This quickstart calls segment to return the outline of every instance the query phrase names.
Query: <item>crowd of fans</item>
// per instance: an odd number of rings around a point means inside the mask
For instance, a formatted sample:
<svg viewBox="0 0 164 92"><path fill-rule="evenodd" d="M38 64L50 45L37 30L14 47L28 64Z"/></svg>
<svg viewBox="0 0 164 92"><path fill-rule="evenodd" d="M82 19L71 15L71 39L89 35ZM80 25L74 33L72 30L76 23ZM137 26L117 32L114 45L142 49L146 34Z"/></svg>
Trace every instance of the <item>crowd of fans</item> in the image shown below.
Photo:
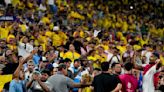
<svg viewBox="0 0 164 92"><path fill-rule="evenodd" d="M0 83L0 92L93 92L151 92L155 92L155 90L164 91L164 12L164 2L160 0L155 1L151 0L1 0L4 2L0 7Z"/></svg>

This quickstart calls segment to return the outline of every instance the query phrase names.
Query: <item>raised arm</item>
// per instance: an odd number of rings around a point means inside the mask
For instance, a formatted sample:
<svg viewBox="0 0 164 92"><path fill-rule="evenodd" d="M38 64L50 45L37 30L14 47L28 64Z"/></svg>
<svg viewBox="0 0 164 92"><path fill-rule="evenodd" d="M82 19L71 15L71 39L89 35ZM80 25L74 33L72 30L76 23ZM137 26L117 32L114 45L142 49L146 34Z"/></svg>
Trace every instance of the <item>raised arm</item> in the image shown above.
<svg viewBox="0 0 164 92"><path fill-rule="evenodd" d="M88 87L92 84L90 83L73 83L73 85L72 83L73 87L77 88L81 88Z"/></svg>
<svg viewBox="0 0 164 92"><path fill-rule="evenodd" d="M25 63L33 57L33 55L38 51L34 50L33 50L29 56L25 58L24 62L22 63Z"/></svg>
<svg viewBox="0 0 164 92"><path fill-rule="evenodd" d="M146 41L149 41L151 33L150 35L150 33L149 31L146 39Z"/></svg>
<svg viewBox="0 0 164 92"><path fill-rule="evenodd" d="M161 59L157 59L156 62L157 65L156 68L158 71L162 65L163 67L162 62L162 60Z"/></svg>
<svg viewBox="0 0 164 92"><path fill-rule="evenodd" d="M52 62L53 62L53 60L57 57L56 54L53 54L52 58L50 55L48 58L49 61Z"/></svg>
<svg viewBox="0 0 164 92"><path fill-rule="evenodd" d="M23 65L24 61L24 59L21 59L19 62L19 64L13 75L14 78L19 78L19 74Z"/></svg>
<svg viewBox="0 0 164 92"><path fill-rule="evenodd" d="M137 64L136 63L136 51L134 51L134 56L133 54L132 62L134 66L134 68L139 70L143 70L143 67Z"/></svg>
<svg viewBox="0 0 164 92"><path fill-rule="evenodd" d="M19 64L13 75L14 75L15 78L19 78L19 73L24 63L25 63L30 59L31 59L34 54L35 53L36 53L35 49L27 58L23 59L23 57L20 61L19 59Z"/></svg>

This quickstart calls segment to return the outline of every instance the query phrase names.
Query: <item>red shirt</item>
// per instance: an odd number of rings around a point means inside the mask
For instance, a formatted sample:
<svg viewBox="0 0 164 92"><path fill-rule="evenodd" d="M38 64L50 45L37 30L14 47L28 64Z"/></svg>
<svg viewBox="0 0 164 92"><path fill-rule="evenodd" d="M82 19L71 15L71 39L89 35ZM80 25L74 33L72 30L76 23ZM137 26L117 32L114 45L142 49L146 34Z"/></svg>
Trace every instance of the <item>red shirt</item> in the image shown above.
<svg viewBox="0 0 164 92"><path fill-rule="evenodd" d="M122 92L135 92L138 86L138 81L136 77L135 77L131 74L122 74L124 75L120 75L119 77L121 81L122 85Z"/></svg>

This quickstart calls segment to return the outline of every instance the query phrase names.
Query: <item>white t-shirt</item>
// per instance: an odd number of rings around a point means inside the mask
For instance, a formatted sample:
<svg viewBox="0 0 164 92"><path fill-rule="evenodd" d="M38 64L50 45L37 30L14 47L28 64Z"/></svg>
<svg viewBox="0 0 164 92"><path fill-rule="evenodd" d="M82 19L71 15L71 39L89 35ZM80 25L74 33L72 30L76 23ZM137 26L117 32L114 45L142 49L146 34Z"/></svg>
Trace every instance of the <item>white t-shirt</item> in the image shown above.
<svg viewBox="0 0 164 92"><path fill-rule="evenodd" d="M154 81L154 74L158 71L156 69L156 65L155 65L151 67L146 73L143 77L143 92L155 92Z"/></svg>
<svg viewBox="0 0 164 92"><path fill-rule="evenodd" d="M121 59L120 55L118 55L113 57L113 54L112 53L108 53L108 56L107 56L107 61L111 60L111 62L110 62L110 68L113 63L118 63ZM113 57L113 58L112 57ZM111 59L112 59L112 60Z"/></svg>
<svg viewBox="0 0 164 92"><path fill-rule="evenodd" d="M107 57L107 61L108 61L112 58L113 54L109 52L106 51L107 55L108 53Z"/></svg>

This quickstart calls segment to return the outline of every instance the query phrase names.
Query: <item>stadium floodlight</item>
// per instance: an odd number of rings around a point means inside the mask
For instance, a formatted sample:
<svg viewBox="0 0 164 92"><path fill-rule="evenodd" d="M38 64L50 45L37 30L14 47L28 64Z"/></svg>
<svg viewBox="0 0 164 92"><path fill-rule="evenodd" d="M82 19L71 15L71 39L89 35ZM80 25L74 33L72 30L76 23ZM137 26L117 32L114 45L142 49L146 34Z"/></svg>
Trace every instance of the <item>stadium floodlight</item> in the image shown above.
<svg viewBox="0 0 164 92"><path fill-rule="evenodd" d="M133 6L130 6L130 9L133 9Z"/></svg>

